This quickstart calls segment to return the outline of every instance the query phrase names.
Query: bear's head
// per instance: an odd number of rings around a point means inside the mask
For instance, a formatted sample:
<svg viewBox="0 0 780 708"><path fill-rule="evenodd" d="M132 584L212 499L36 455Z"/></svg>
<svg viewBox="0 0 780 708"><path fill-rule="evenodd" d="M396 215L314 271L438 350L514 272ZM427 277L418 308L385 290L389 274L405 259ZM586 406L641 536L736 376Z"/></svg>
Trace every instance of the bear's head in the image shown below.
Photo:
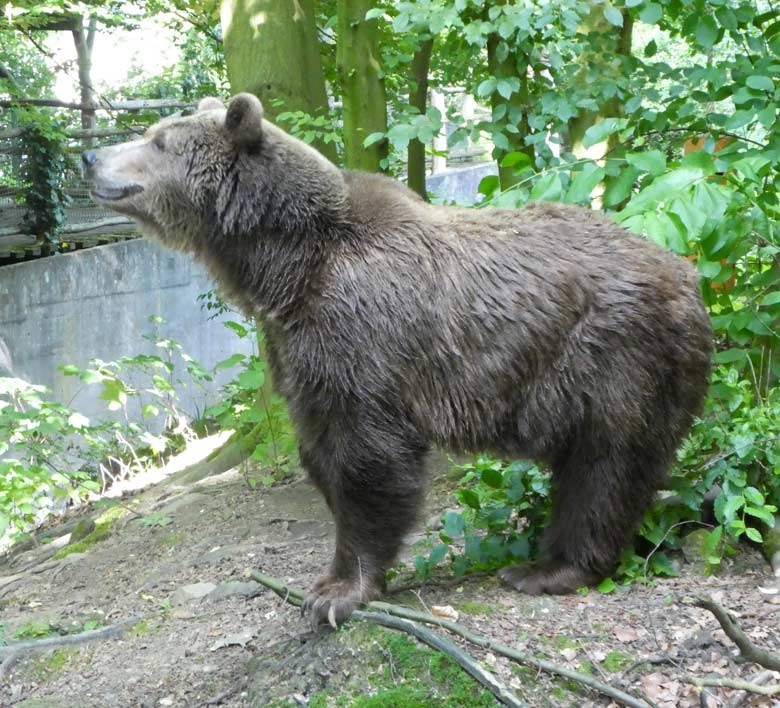
<svg viewBox="0 0 780 708"><path fill-rule="evenodd" d="M167 118L151 127L138 140L83 153L85 175L93 184L91 196L98 203L135 219L144 232L177 249L196 252L223 236L260 235L264 231L282 232L307 230L343 202L344 182L339 170L315 150L263 119L263 109L259 100L251 94L237 94L226 108L215 98L202 99L194 115Z"/></svg>

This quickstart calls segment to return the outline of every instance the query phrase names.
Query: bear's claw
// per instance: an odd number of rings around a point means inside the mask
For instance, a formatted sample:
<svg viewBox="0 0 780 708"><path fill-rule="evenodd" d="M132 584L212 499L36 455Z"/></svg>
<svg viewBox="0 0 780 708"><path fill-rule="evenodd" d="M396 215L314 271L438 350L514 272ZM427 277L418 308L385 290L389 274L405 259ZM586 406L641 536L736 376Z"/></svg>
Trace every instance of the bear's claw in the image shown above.
<svg viewBox="0 0 780 708"><path fill-rule="evenodd" d="M374 583L367 582L365 578L357 580L334 578L330 576L323 576L315 584L307 595L301 608L303 615L308 617L313 629L324 624L329 624L335 629L346 621L353 612L360 606L378 597L380 593Z"/></svg>

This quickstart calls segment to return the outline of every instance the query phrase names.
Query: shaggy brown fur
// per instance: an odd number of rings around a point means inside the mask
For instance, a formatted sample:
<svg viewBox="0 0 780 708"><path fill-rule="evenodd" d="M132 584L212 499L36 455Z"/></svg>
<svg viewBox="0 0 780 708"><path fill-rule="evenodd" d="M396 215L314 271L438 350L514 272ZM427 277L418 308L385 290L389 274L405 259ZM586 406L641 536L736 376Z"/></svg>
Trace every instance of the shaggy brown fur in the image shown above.
<svg viewBox="0 0 780 708"><path fill-rule="evenodd" d="M425 454L432 445L540 460L553 470L554 512L539 565L505 570L501 576L521 591L563 593L604 577L637 526L703 399L710 365L711 333L694 272L685 261L625 232L599 213L557 204L537 204L520 211L429 206L388 177L340 171L308 147L262 119L262 108L254 96L238 95L226 110L210 102L194 117L164 120L139 141L84 155L97 200L135 217L149 234L204 261L221 284L250 314L262 316L277 385L287 400L299 434L302 462L330 505L337 523L336 553L329 570L312 588L306 604L314 619L342 621L360 603L380 594L384 576L421 503Z"/></svg>

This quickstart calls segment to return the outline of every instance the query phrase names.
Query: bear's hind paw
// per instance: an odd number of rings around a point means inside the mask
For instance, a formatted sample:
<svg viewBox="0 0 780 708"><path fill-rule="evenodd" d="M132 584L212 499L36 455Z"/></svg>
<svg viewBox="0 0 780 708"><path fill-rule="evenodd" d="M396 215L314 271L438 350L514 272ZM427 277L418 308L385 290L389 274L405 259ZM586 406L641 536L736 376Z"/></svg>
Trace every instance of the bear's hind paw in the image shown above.
<svg viewBox="0 0 780 708"><path fill-rule="evenodd" d="M599 580L596 575L572 565L565 564L560 562L549 562L538 565L530 564L507 567L500 570L498 574L503 581L522 593L530 595L553 594L559 595L573 593L581 587L590 585Z"/></svg>

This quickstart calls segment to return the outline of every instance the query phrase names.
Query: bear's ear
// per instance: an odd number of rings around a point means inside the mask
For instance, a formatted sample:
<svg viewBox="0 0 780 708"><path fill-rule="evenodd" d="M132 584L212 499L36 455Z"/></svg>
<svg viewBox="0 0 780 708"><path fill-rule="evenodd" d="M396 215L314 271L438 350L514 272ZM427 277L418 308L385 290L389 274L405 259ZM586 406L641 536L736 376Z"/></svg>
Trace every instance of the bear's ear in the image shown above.
<svg viewBox="0 0 780 708"><path fill-rule="evenodd" d="M222 102L218 99L213 97L207 97L200 100L197 106L196 113L213 110L224 109Z"/></svg>
<svg viewBox="0 0 780 708"><path fill-rule="evenodd" d="M262 140L262 134L263 106L257 97L248 93L241 93L232 98L228 106L225 124L226 129L232 142L238 146L246 148L256 147Z"/></svg>

